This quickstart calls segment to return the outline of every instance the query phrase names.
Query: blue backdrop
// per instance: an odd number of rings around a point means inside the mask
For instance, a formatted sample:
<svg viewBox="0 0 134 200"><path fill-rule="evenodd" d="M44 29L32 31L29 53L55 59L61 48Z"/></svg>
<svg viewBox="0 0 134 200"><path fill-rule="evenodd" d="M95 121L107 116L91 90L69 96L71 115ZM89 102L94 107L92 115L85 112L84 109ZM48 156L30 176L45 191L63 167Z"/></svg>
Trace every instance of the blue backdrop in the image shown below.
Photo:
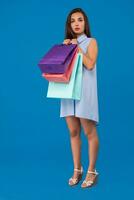
<svg viewBox="0 0 134 200"><path fill-rule="evenodd" d="M13 0L1 0L0 3L0 200L14 200L55 199L80 199L84 198L97 199L126 199L129 195L132 200L134 197L133 189L134 185L133 181L134 177L133 173L134 165L133 149L134 139L133 127L134 99L134 89L133 85L134 63L133 58L134 14L133 10L134 4L133 0L93 1L86 0L82 1L60 0L55 1L41 0L25 0L21 1ZM97 39L99 49L99 53L97 63L99 108L100 123L97 129L100 142L100 148L97 163L97 169L100 174L99 184L91 189L82 190L79 185L73 189L68 186L68 178L72 175L73 165L69 137L69 133L64 119L59 117L60 109L60 99L47 99L46 97L48 82L41 77L41 73L37 65L40 59L50 47L55 43L61 43L64 38L64 31L66 18L70 10L76 7L80 7L85 10L90 22L92 36ZM84 177L88 164L87 140L82 130L82 162L85 170Z"/></svg>

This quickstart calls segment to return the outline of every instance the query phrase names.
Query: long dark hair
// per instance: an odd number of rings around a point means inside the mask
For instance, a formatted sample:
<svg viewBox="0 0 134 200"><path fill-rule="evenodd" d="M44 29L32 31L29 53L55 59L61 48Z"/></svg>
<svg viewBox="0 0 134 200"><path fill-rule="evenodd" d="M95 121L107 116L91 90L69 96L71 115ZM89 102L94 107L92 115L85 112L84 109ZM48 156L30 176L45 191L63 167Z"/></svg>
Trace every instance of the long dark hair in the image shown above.
<svg viewBox="0 0 134 200"><path fill-rule="evenodd" d="M65 39L71 39L76 38L76 35L73 31L71 27L71 15L74 13L79 12L83 14L84 19L85 23L85 27L84 32L87 36L87 37L91 37L91 34L89 26L88 18L84 11L80 8L76 8L72 10L71 10L67 17L65 31Z"/></svg>

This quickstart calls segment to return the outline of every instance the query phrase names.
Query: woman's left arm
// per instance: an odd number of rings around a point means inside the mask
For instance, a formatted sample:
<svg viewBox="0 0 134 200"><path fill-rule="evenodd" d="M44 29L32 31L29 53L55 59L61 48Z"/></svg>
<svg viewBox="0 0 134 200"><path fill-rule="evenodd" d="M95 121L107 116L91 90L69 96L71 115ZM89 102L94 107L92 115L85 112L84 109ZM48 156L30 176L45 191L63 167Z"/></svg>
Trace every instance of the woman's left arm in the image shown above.
<svg viewBox="0 0 134 200"><path fill-rule="evenodd" d="M94 67L94 65L97 59L98 51L98 47L97 42L95 38L92 38L90 44L88 45L86 54L85 55L80 47L79 48L79 52L83 54L83 64L88 68L86 69L92 70Z"/></svg>

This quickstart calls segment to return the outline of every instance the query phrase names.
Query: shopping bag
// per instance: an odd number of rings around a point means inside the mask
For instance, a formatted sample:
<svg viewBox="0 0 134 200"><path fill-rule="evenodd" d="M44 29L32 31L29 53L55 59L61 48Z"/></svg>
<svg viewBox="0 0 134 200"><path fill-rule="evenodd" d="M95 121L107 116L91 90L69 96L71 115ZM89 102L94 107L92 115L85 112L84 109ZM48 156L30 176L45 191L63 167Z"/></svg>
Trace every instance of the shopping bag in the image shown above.
<svg viewBox="0 0 134 200"><path fill-rule="evenodd" d="M77 53L77 56L70 79L71 80L67 83L52 82L50 81L48 85L47 97L52 98L58 98L73 99L80 100L81 95L82 81L82 55L81 53Z"/></svg>
<svg viewBox="0 0 134 200"><path fill-rule="evenodd" d="M65 73L74 55L75 51L76 47L77 49L77 44L67 44L69 45L63 44L57 44L50 48L50 49L43 57L38 64L39 67L42 73Z"/></svg>
<svg viewBox="0 0 134 200"><path fill-rule="evenodd" d="M62 82L66 83L69 82L71 75L74 65L74 64L76 61L78 50L78 48L76 48L75 53L71 62L68 68L65 73L59 74L44 73L42 73L42 76L49 81L58 82Z"/></svg>

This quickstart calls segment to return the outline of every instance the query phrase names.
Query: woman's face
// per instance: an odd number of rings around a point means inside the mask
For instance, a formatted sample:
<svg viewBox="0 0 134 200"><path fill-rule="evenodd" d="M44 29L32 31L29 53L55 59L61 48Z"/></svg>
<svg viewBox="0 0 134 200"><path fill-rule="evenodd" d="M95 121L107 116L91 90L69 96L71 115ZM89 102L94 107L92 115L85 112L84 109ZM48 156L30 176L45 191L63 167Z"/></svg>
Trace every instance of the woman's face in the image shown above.
<svg viewBox="0 0 134 200"><path fill-rule="evenodd" d="M71 16L71 27L73 31L76 35L79 35L83 33L85 28L85 23L83 14L79 12L75 12L77 13L73 13Z"/></svg>

